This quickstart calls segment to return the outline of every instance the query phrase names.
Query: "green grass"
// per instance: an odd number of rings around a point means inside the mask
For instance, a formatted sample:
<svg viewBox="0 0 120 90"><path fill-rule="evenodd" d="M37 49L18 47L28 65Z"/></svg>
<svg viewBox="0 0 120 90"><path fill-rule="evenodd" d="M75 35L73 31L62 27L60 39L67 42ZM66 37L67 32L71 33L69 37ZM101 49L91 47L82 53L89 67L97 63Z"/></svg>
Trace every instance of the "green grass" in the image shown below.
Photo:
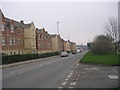
<svg viewBox="0 0 120 90"><path fill-rule="evenodd" d="M88 63L101 64L113 65L117 65L120 64L120 62L118 62L118 59L120 57L120 54L114 55L115 54L101 55L95 55L90 52L88 52L81 60L80 62ZM118 57L118 56L119 56L119 57Z"/></svg>

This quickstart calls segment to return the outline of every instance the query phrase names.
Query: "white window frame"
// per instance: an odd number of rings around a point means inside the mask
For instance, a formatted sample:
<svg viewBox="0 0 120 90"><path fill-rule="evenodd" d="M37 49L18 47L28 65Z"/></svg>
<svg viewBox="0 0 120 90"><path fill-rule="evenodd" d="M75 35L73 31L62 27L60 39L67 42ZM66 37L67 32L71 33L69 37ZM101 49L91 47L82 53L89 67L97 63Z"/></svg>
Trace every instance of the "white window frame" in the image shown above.
<svg viewBox="0 0 120 90"><path fill-rule="evenodd" d="M5 26L2 22L2 31L4 31L5 27Z"/></svg>
<svg viewBox="0 0 120 90"><path fill-rule="evenodd" d="M11 37L9 41L10 45L11 47L12 45L12 39Z"/></svg>
<svg viewBox="0 0 120 90"><path fill-rule="evenodd" d="M5 46L5 37L3 37L2 40L2 46Z"/></svg>
<svg viewBox="0 0 120 90"><path fill-rule="evenodd" d="M21 45L23 45L23 40L21 38Z"/></svg>
<svg viewBox="0 0 120 90"><path fill-rule="evenodd" d="M15 26L11 25L11 30L12 34L14 31L14 27Z"/></svg>
<svg viewBox="0 0 120 90"><path fill-rule="evenodd" d="M13 38L13 43L14 47L16 44L16 40L17 39Z"/></svg>
<svg viewBox="0 0 120 90"><path fill-rule="evenodd" d="M20 46L20 42L21 42L19 38L17 42L18 44L18 46Z"/></svg>

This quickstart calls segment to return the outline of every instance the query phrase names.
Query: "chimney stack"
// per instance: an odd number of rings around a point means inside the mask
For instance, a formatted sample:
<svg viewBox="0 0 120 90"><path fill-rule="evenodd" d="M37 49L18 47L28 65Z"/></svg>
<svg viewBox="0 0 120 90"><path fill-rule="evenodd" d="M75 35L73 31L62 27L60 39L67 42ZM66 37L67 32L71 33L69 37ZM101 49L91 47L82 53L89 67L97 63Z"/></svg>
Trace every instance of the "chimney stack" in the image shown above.
<svg viewBox="0 0 120 90"><path fill-rule="evenodd" d="M24 24L24 21L23 20L19 21Z"/></svg>

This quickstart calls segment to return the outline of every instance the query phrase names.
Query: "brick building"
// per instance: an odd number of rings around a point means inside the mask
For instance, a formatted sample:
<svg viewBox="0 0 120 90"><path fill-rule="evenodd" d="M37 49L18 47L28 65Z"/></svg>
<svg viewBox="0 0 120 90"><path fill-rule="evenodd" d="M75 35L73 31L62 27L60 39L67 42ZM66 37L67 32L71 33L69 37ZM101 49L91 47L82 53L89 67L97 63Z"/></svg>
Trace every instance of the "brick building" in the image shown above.
<svg viewBox="0 0 120 90"><path fill-rule="evenodd" d="M59 36L61 35L54 34L52 35L50 35L51 39L52 50L53 52L56 51L64 51L64 41L63 43L64 40Z"/></svg>
<svg viewBox="0 0 120 90"><path fill-rule="evenodd" d="M76 44L69 41L64 41L64 39L62 39L60 35L55 34L51 35L43 28L41 29L35 28L35 26L33 22L29 23L30 24L25 24L24 21L21 20L20 22L16 21L15 20L4 17L4 16L1 10L0 11L0 18L1 22L0 23L0 52L6 54L10 55L13 54L19 54L36 53L44 53L48 52L63 51L70 51L75 50Z"/></svg>
<svg viewBox="0 0 120 90"><path fill-rule="evenodd" d="M42 53L51 52L51 48L52 50L51 45L51 40L50 35L47 31L46 32L44 28L40 29L37 28L36 31L36 48L38 53Z"/></svg>
<svg viewBox="0 0 120 90"><path fill-rule="evenodd" d="M2 31L1 29L2 33L2 51L1 52L5 54L22 54L24 51L24 40L23 42L24 38L24 29L22 28L21 27L20 23L14 20L6 18L7 17L4 17L3 13L2 16L2 29L1 27Z"/></svg>

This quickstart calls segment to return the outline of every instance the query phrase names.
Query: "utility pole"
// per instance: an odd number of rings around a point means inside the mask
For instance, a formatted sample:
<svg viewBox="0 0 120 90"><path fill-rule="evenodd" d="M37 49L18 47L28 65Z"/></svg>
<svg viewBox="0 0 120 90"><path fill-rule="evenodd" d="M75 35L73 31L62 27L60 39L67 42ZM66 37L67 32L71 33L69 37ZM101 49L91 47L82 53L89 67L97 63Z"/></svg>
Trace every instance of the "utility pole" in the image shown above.
<svg viewBox="0 0 120 90"><path fill-rule="evenodd" d="M57 22L57 33L59 36L59 23L61 22Z"/></svg>
<svg viewBox="0 0 120 90"><path fill-rule="evenodd" d="M68 41L70 41L70 33L68 36Z"/></svg>

